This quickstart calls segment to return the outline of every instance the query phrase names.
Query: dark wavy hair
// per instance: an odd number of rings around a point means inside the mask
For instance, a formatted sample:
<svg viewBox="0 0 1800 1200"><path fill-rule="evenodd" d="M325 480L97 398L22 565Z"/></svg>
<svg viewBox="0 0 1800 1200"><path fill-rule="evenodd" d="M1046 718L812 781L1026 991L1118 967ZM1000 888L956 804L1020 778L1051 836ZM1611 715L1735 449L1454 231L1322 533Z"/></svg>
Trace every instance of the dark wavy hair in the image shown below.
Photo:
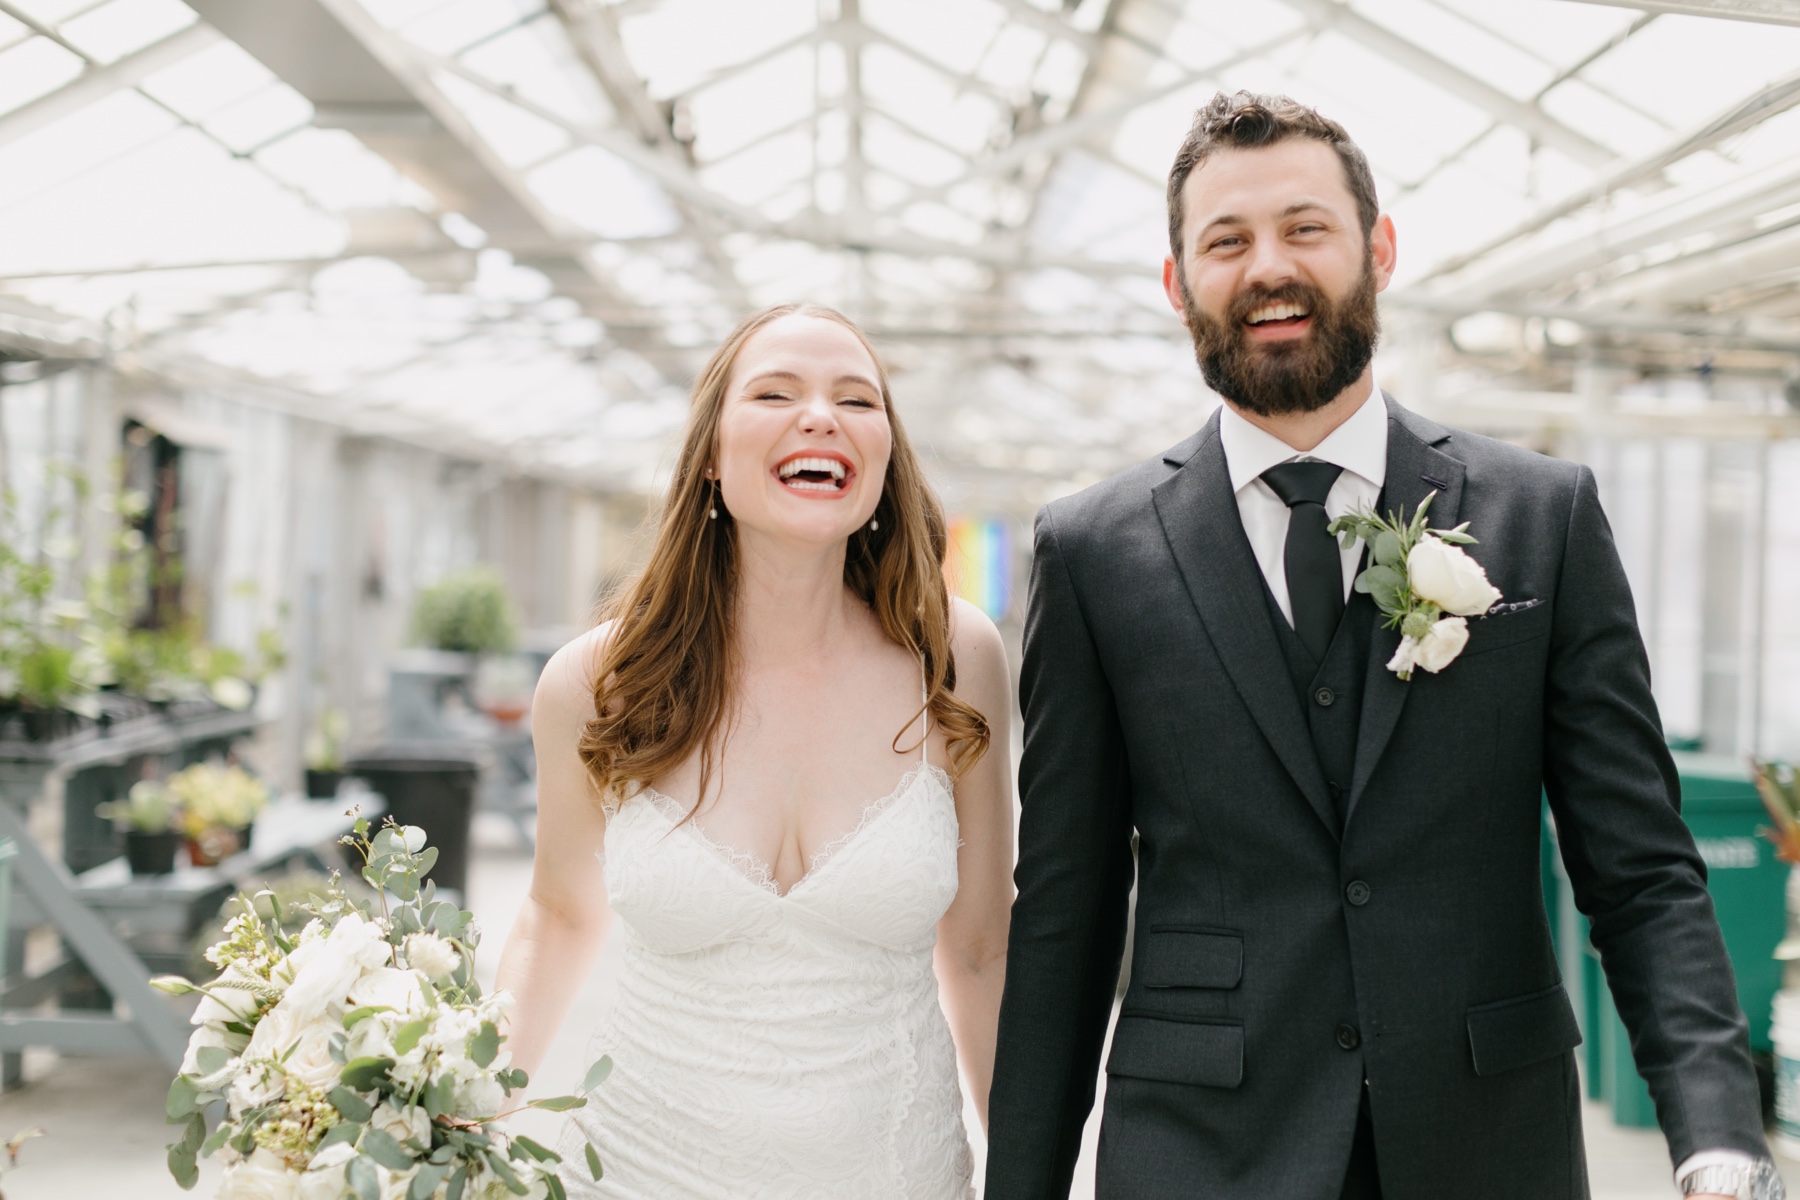
<svg viewBox="0 0 1800 1200"><path fill-rule="evenodd" d="M1191 172L1210 155L1221 149L1268 147L1295 138L1311 138L1328 144L1340 158L1349 190L1355 200L1365 239L1371 232L1380 214L1374 179L1366 157L1342 126L1288 97L1240 91L1234 94L1219 93L1196 113L1168 176L1167 201L1171 254L1178 266L1183 260L1184 187Z"/></svg>

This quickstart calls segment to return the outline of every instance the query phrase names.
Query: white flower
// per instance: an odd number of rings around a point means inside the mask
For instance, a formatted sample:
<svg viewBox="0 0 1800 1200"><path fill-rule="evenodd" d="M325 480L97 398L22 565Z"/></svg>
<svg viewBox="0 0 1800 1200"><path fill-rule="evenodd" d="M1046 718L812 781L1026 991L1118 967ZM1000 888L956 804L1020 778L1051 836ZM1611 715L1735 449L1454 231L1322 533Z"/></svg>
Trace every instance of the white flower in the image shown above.
<svg viewBox="0 0 1800 1200"><path fill-rule="evenodd" d="M367 972L352 985L346 996L349 1007L379 1006L391 1008L399 1012L406 1012L425 1007L421 986L428 986L418 972L386 966L381 966Z"/></svg>
<svg viewBox="0 0 1800 1200"><path fill-rule="evenodd" d="M455 1104L455 1116L476 1120L486 1120L497 1116L506 1098L505 1093L498 1080L484 1072L464 1080L457 1089Z"/></svg>
<svg viewBox="0 0 1800 1200"><path fill-rule="evenodd" d="M410 1138L429 1148L431 1138L431 1119L424 1107L410 1106L403 1109L397 1108L392 1103L383 1103L375 1108L369 1124L388 1133L397 1141L403 1142Z"/></svg>
<svg viewBox="0 0 1800 1200"><path fill-rule="evenodd" d="M248 1159L227 1169L223 1176L215 1200L296 1200L299 1175L291 1170L283 1159L268 1149L259 1147Z"/></svg>
<svg viewBox="0 0 1800 1200"><path fill-rule="evenodd" d="M236 711L248 709L254 700L254 693L249 684L242 679L235 676L222 676L211 683L209 690L212 697L221 707Z"/></svg>
<svg viewBox="0 0 1800 1200"><path fill-rule="evenodd" d="M1441 671L1458 657L1466 646L1469 637L1467 623L1463 617L1444 617L1435 622L1423 638L1405 637L1386 667L1405 680L1416 666L1434 674Z"/></svg>
<svg viewBox="0 0 1800 1200"><path fill-rule="evenodd" d="M296 947L285 964L291 971L291 980L281 1003L292 1008L297 1018L304 1020L323 1014L328 1005L342 1004L351 988L365 971L387 964L392 953L379 926L351 912L341 917L326 939L310 941Z"/></svg>
<svg viewBox="0 0 1800 1200"><path fill-rule="evenodd" d="M193 1077L198 1081L202 1090L209 1090L222 1084L235 1068L235 1061L229 1062L214 1073L203 1072L198 1061L199 1051L209 1048L218 1048L235 1057L243 1051L248 1040L243 1035L230 1033L217 1023L206 1023L195 1029L190 1038L179 1073Z"/></svg>
<svg viewBox="0 0 1800 1200"><path fill-rule="evenodd" d="M1464 617L1485 614L1492 605L1501 599L1501 592L1490 584L1482 567L1459 547L1427 534L1413 548L1407 556L1407 576L1413 593L1420 598L1432 602L1445 612Z"/></svg>
<svg viewBox="0 0 1800 1200"><path fill-rule="evenodd" d="M294 1200L341 1200L347 1189L346 1178L347 1163L357 1155L354 1147L348 1143L338 1142L318 1152L309 1163L307 1171L299 1179Z"/></svg>
<svg viewBox="0 0 1800 1200"><path fill-rule="evenodd" d="M190 1019L194 1025L243 1021L253 1014L258 1004L258 999L251 991L230 985L237 982L262 986L264 982L253 975L239 964L234 962L227 966L216 981L207 985L208 993L202 997Z"/></svg>
<svg viewBox="0 0 1800 1200"><path fill-rule="evenodd" d="M453 946L434 932L416 932L406 937L403 944L404 955L408 965L434 980L450 976L461 963L461 957Z"/></svg>
<svg viewBox="0 0 1800 1200"><path fill-rule="evenodd" d="M299 1030L290 1044L294 1047L282 1064L289 1075L320 1091L327 1091L338 1082L342 1067L330 1057L331 1038L339 1030L336 1024L321 1018L310 1022Z"/></svg>

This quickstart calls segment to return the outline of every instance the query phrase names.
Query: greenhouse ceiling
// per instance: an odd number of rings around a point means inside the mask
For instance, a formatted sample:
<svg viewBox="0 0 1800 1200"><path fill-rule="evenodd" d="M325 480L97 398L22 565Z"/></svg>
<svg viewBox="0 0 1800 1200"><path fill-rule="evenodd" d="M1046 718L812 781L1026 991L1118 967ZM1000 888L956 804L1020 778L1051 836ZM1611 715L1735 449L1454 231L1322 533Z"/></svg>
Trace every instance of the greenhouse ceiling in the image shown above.
<svg viewBox="0 0 1800 1200"><path fill-rule="evenodd" d="M1442 333L1458 321L1525 320L1614 344L1665 341L1794 357L1800 340L1800 0L1703 0L1630 4L1520 0L395 0L0 0L0 357L43 361L106 358L148 380L249 394L344 424L616 487L646 487L704 353L747 308L793 298L835 303L865 323L894 362L901 409L947 473L975 487L1054 491L1151 451L1194 422L1202 392L1182 330L1160 293L1164 174L1193 110L1216 90L1286 91L1341 120L1365 148L1401 237L1401 271L1384 301L1390 327Z"/></svg>

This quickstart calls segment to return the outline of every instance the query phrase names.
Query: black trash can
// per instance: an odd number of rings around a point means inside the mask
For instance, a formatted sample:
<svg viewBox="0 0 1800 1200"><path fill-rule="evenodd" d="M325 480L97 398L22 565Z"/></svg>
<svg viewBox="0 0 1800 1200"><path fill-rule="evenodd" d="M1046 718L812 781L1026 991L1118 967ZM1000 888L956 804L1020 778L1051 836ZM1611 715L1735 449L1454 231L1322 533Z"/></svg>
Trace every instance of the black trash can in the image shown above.
<svg viewBox="0 0 1800 1200"><path fill-rule="evenodd" d="M440 889L454 889L465 901L470 834L479 774L485 758L480 750L449 743L397 743L372 748L348 757L344 772L360 778L386 801L385 815L402 825L416 825L425 831L429 844L438 849L438 859L429 876Z"/></svg>

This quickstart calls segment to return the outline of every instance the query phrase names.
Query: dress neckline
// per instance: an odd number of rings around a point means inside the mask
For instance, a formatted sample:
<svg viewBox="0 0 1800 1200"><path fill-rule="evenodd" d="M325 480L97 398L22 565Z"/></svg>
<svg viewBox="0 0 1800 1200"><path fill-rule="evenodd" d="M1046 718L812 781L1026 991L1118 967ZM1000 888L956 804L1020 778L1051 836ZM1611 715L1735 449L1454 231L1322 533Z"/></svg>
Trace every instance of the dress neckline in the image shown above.
<svg viewBox="0 0 1800 1200"><path fill-rule="evenodd" d="M778 899L792 898L862 836L881 817L914 790L921 777L934 779L945 794L953 796L953 785L946 771L924 759L903 774L892 791L865 804L855 825L826 843L810 857L805 872L783 892L770 864L758 856L712 837L695 819L690 819L679 801L645 784L637 790L670 825L671 834L681 829L730 868L735 876Z"/></svg>

